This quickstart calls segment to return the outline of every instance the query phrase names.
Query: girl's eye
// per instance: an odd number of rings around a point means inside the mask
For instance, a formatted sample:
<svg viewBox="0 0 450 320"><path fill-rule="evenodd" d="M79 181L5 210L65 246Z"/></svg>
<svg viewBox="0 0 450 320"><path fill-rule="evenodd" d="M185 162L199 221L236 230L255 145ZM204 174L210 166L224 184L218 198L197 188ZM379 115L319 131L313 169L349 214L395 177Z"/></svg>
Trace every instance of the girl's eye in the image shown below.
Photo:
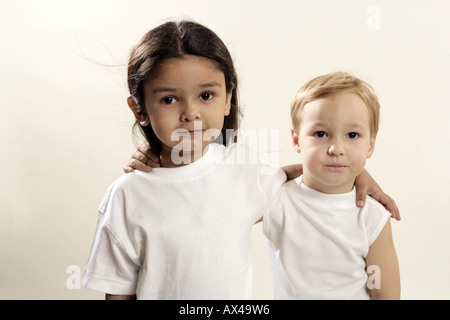
<svg viewBox="0 0 450 320"><path fill-rule="evenodd" d="M209 92L204 92L206 93L202 93L200 96L201 99L205 101L208 101L212 99L213 98L213 94Z"/></svg>
<svg viewBox="0 0 450 320"><path fill-rule="evenodd" d="M318 131L314 133L314 137L315 136L319 138L322 138L327 136L327 133L323 131Z"/></svg>
<svg viewBox="0 0 450 320"><path fill-rule="evenodd" d="M348 132L348 137L351 139L355 139L360 136L359 135L359 134L355 132L350 132L349 134Z"/></svg>
<svg viewBox="0 0 450 320"><path fill-rule="evenodd" d="M162 99L161 100L162 103L169 105L174 103L178 100L174 97L169 96L167 97L166 97Z"/></svg>

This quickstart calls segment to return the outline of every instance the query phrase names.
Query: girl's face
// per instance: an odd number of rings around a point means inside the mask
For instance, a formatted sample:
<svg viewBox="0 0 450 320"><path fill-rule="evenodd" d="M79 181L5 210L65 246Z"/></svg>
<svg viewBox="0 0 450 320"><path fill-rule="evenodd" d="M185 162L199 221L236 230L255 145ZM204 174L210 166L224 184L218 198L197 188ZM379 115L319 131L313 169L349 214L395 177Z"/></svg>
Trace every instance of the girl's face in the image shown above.
<svg viewBox="0 0 450 320"><path fill-rule="evenodd" d="M146 125L150 124L162 145L161 152L161 166L166 167L171 167L188 164L199 159L209 144L216 139L222 130L224 119L230 112L231 93L226 93L225 78L224 73L210 60L206 58L192 55L186 55L181 58L170 58L157 67L155 74L144 86L145 105L148 116L140 125ZM181 156L184 161L180 163Z"/></svg>
<svg viewBox="0 0 450 320"><path fill-rule="evenodd" d="M351 191L356 177L363 171L366 160L372 155L376 137L370 132L370 117L368 109L360 97L352 93L342 93L323 98L307 103L302 111L302 118L299 128L292 132L294 145L299 153L301 151L303 162L303 181L307 186L324 193L346 193Z"/></svg>

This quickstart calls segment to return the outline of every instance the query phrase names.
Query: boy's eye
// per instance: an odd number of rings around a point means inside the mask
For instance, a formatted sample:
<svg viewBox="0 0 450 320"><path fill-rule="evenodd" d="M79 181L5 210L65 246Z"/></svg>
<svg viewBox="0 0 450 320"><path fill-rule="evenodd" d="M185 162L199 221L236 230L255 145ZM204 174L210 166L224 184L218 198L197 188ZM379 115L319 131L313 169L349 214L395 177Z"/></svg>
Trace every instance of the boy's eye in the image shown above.
<svg viewBox="0 0 450 320"><path fill-rule="evenodd" d="M360 136L359 135L359 134L355 132L350 132L349 134L348 132L348 137L351 139L355 139Z"/></svg>
<svg viewBox="0 0 450 320"><path fill-rule="evenodd" d="M314 133L314 137L315 136L319 138L322 138L327 136L327 133L323 131L318 131Z"/></svg>
<svg viewBox="0 0 450 320"><path fill-rule="evenodd" d="M206 93L202 93L200 96L201 99L205 101L208 101L212 99L213 98L213 94L209 92L204 92Z"/></svg>
<svg viewBox="0 0 450 320"><path fill-rule="evenodd" d="M162 100L161 98L161 102L168 105L175 103L178 100L174 97L170 96L166 97L165 96Z"/></svg>

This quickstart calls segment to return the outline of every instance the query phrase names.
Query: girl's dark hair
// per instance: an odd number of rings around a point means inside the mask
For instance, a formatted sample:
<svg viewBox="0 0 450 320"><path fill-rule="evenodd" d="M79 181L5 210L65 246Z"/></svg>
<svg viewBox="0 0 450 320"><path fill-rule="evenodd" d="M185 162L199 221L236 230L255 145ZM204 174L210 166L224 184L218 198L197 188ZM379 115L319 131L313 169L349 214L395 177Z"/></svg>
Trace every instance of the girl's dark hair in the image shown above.
<svg viewBox="0 0 450 320"><path fill-rule="evenodd" d="M238 103L237 86L237 77L230 53L219 37L211 30L195 22L183 20L178 22L167 22L149 31L142 38L131 51L128 66L128 87L134 103L134 113L138 115L147 116L144 101L144 83L149 80L157 67L166 60L172 58L180 58L186 54L204 57L214 61L224 74L227 94L232 92L230 114L224 118L221 141L225 145L235 139L235 134L228 138L226 134L227 129L237 130L239 126L240 111ZM159 155L161 144L150 124L142 127L137 120L133 128L138 127L150 145L151 149Z"/></svg>

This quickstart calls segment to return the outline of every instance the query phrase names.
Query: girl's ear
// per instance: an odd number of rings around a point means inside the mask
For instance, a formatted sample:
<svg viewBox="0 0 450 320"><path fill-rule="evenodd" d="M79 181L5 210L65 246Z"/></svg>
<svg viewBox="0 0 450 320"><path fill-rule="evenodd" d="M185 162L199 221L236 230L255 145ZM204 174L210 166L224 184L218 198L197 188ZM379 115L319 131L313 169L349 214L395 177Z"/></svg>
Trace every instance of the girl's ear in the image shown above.
<svg viewBox="0 0 450 320"><path fill-rule="evenodd" d="M376 134L372 136L370 140L370 146L368 151L367 158L370 158L372 155L374 151L376 139L377 135Z"/></svg>
<svg viewBox="0 0 450 320"><path fill-rule="evenodd" d="M231 104L232 92L228 93L227 92L226 99L226 103L224 116L228 116L230 113L231 108Z"/></svg>
<svg viewBox="0 0 450 320"><path fill-rule="evenodd" d="M129 96L127 99L127 103L129 107L133 113L136 119L140 124L142 126L147 126L150 122L148 118L147 114L138 114L136 111L136 106L132 96Z"/></svg>
<svg viewBox="0 0 450 320"><path fill-rule="evenodd" d="M294 148L294 151L298 153L301 153L301 150L299 144L299 140L298 136L295 132L294 129L291 129L292 140L292 144Z"/></svg>

